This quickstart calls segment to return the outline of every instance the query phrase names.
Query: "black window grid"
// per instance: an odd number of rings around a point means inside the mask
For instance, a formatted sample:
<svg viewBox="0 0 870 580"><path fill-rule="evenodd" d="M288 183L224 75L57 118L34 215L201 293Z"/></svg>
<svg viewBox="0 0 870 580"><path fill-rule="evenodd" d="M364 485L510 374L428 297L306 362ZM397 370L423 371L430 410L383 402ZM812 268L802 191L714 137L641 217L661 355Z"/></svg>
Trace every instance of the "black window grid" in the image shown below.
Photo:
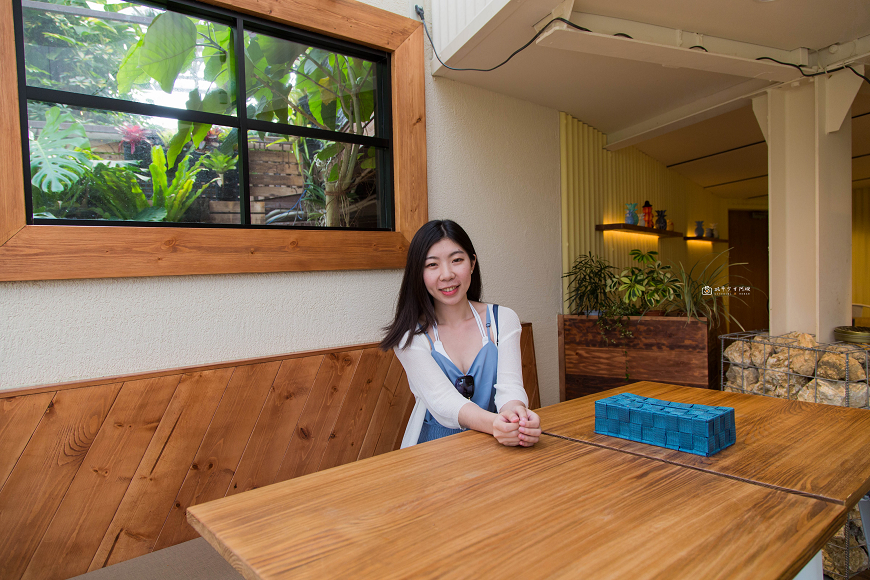
<svg viewBox="0 0 870 580"><path fill-rule="evenodd" d="M65 91L27 86L24 52L23 11L21 0L13 0L13 8L25 202L27 224L208 228L283 229L359 231L390 231L394 229L393 160L392 135L391 74L390 54L267 20L185 0L162 2L134 0L136 3L204 19L232 27L234 32L234 67L236 74L236 116L218 114L115 99ZM240 224L120 221L73 219L42 219L33 217L27 106L28 99L63 105L159 117L238 128L239 137ZM323 227L251 224L249 163L247 157L247 134L249 130L376 147L377 170L378 214L378 228ZM244 61L239 66L238 55L244 54L244 34L247 30L373 62L376 68L374 137L302 126L261 121L247 118Z"/></svg>

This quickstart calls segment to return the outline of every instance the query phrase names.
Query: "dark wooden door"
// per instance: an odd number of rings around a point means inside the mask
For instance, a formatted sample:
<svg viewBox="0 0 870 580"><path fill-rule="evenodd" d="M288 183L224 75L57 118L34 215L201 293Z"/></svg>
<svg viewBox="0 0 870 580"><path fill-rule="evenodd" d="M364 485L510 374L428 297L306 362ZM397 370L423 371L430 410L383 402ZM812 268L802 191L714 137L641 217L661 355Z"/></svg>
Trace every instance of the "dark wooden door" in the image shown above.
<svg viewBox="0 0 870 580"><path fill-rule="evenodd" d="M746 263L746 265L729 268L729 283L732 289L750 286L748 293L736 292L739 299L730 299L730 312L743 326L746 331L769 329L769 308L768 211L751 211L729 210L728 234L729 244L732 248L729 259L730 263ZM732 323L731 332L740 331L739 327Z"/></svg>

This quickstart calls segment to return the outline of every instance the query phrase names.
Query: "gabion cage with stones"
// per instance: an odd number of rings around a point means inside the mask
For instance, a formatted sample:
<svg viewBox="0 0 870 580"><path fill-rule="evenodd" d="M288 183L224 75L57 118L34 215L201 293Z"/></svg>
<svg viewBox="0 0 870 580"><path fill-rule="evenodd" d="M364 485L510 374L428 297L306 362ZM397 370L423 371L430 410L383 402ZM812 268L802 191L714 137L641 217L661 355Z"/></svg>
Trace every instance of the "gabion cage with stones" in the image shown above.
<svg viewBox="0 0 870 580"><path fill-rule="evenodd" d="M870 408L870 353L870 346L845 343L818 343L813 335L795 332L773 337L766 332L740 332L720 336L722 343L721 387L723 391L753 394L795 400L866 409ZM870 567L866 541L858 508L849 511L846 525L823 547L824 574L836 579L846 579Z"/></svg>

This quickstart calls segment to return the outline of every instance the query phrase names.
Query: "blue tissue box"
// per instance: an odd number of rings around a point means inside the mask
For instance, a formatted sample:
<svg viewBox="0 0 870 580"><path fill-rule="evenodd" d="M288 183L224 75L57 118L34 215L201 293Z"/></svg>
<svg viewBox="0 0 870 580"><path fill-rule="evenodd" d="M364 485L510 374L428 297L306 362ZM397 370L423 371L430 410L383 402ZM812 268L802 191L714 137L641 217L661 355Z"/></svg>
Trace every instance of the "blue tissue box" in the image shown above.
<svg viewBox="0 0 870 580"><path fill-rule="evenodd" d="M710 456L735 443L736 439L734 408L672 402L639 396L631 393L622 393L595 402L595 432L601 434L659 446L705 456Z"/></svg>

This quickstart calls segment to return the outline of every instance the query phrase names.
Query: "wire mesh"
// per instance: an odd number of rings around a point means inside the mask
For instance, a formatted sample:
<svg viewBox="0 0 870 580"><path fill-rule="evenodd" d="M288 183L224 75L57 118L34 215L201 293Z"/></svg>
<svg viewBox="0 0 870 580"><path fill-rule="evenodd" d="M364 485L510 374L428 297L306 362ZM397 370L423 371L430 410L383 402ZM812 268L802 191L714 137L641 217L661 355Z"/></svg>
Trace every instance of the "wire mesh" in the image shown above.
<svg viewBox="0 0 870 580"><path fill-rule="evenodd" d="M721 390L870 410L870 346L842 342L818 343L813 335L794 332L773 337L765 331L731 333L721 336ZM845 580L870 568L866 538L857 506L848 513L846 524L829 541L822 550L825 575L835 580Z"/></svg>

